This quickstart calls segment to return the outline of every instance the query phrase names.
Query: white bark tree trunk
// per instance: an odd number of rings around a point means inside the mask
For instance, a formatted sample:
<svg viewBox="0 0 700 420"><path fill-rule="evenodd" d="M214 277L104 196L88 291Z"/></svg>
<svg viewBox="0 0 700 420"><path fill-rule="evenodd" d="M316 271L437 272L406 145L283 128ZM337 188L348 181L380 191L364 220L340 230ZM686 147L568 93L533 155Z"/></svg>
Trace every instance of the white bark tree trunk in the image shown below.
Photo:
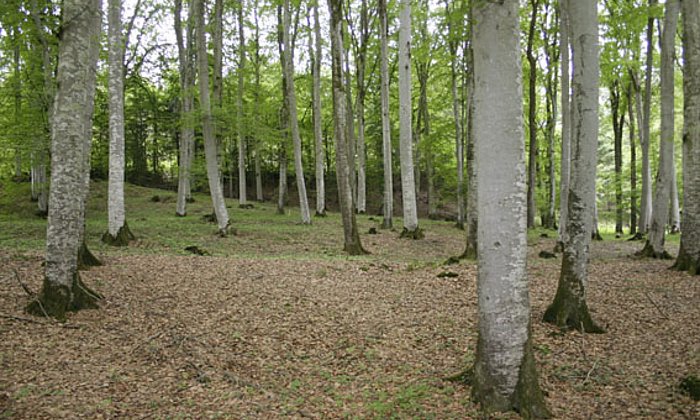
<svg viewBox="0 0 700 420"><path fill-rule="evenodd" d="M285 51L284 58L284 73L287 80L286 87L286 98L288 106L289 126L293 144L294 156L294 164L301 216L302 224L311 224L310 212L306 190L302 159L301 141L298 124L296 96L295 92L292 43L290 38L291 16L289 0L284 0L284 25L283 42Z"/></svg>
<svg viewBox="0 0 700 420"><path fill-rule="evenodd" d="M176 214L182 217L186 215L186 202L191 199L191 167L194 151L194 125L192 113L194 106L194 46L193 34L194 18L194 8L191 4L188 10L187 31L186 41L183 35L181 18L182 0L176 0L175 4L174 23L178 49L180 80L180 113L178 187Z"/></svg>
<svg viewBox="0 0 700 420"><path fill-rule="evenodd" d="M650 126L652 91L653 55L654 51L653 46L654 24L655 19L650 13L648 19L646 37L647 37L645 81L643 112L641 130L642 168L642 185L641 208L640 227L639 231L642 235L648 233L651 224L652 212L652 180L650 164ZM655 0L649 0L649 7L653 6L658 2Z"/></svg>
<svg viewBox="0 0 700 420"><path fill-rule="evenodd" d="M474 368L473 395L485 412L517 410L526 418L547 416L547 412L538 383L531 343L529 294L528 289L527 264L525 148L523 122L521 67L517 0L477 2L474 6L475 29L474 33L475 101L474 134L477 139L475 146L477 159L480 163L477 167L479 207L478 260L478 299L479 311L477 352Z"/></svg>
<svg viewBox="0 0 700 420"><path fill-rule="evenodd" d="M254 0L254 19L255 27L254 31L255 59L255 102L258 103L260 96L260 46L258 8L258 0ZM256 188L256 199L259 203L264 201L262 180L261 159L260 156L261 140L259 137L255 137L254 157ZM255 108L254 112L256 128L258 126L260 113L256 106Z"/></svg>
<svg viewBox="0 0 700 420"><path fill-rule="evenodd" d="M683 83L684 99L683 167L684 205L680 250L674 268L696 274L700 273L700 5L699 1L683 0L682 5L683 28L684 74Z"/></svg>
<svg viewBox="0 0 700 420"><path fill-rule="evenodd" d="M598 27L596 0L578 0L568 2L567 6L571 32L573 63L572 85L573 89L572 105L571 166L567 224L566 229L568 240L565 244L559 281L555 298L544 314L544 320L563 328L574 328L589 332L603 332L591 319L585 297L593 216L595 204L595 189L599 122L598 114L599 67L598 44Z"/></svg>
<svg viewBox="0 0 700 420"><path fill-rule="evenodd" d="M243 105L244 83L245 59L246 61L245 50L244 23L244 14L245 0L240 0L238 6L239 53L238 80L237 113L238 154L239 201L239 206L244 207L247 205L246 170L246 141L244 131Z"/></svg>
<svg viewBox="0 0 700 420"><path fill-rule="evenodd" d="M383 190L383 218L382 227L388 229L393 227L393 174L392 151L391 133L389 109L389 80L387 50L388 26L386 4L386 0L378 0L380 33L380 84L381 106L382 136L383 170L384 189Z"/></svg>
<svg viewBox="0 0 700 420"><path fill-rule="evenodd" d="M26 308L30 313L55 317L61 319L65 318L65 312L85 308L96 307L96 297L80 281L78 271L78 252L82 239L84 219L86 176L89 171L89 159L85 159L89 149L98 53L101 4L100 0L65 0L63 4L63 18L71 25L64 25L59 45L58 84L54 106L52 137L52 171L47 229L47 242L44 284L40 296Z"/></svg>
<svg viewBox="0 0 700 420"><path fill-rule="evenodd" d="M109 131L110 137L109 160L108 197L108 230L103 237L103 241L112 245L123 246L128 244L129 237L125 216L124 187L125 153L124 122L124 89L123 62L124 50L121 17L121 0L108 0L108 9L109 75L108 85L109 95Z"/></svg>
<svg viewBox="0 0 700 420"><path fill-rule="evenodd" d="M399 56L398 62L399 86L400 147L401 176L403 213L403 224L404 228L401 236L419 239L423 236L418 224L415 181L414 172L412 132L411 67L411 7L410 0L400 0Z"/></svg>
<svg viewBox="0 0 700 420"><path fill-rule="evenodd" d="M365 78L366 66L367 45L369 40L369 22L367 0L362 0L360 10L360 25L359 44L357 47L356 57L357 95L356 100L357 122L358 126L356 150L357 158L357 212L361 214L366 213L366 156L365 133L365 119L364 112L365 108L366 86Z"/></svg>
<svg viewBox="0 0 700 420"><path fill-rule="evenodd" d="M315 47L310 46L311 63L313 78L312 94L313 112L313 127L314 133L315 155L316 201L316 216L325 216L326 212L325 197L325 151L323 143L321 112L321 77L322 45L320 23L318 4L318 0L314 0L313 5L313 17L314 21L313 32Z"/></svg>
<svg viewBox="0 0 700 420"><path fill-rule="evenodd" d="M360 255L366 253L361 244L353 206L353 196L351 184L351 177L353 173L349 163L348 155L350 148L347 140L348 132L346 125L348 121L347 108L346 85L344 81L343 56L342 0L328 0L330 16L330 25L332 69L333 106L335 125L336 174L339 199L344 236L344 250L351 255Z"/></svg>
<svg viewBox="0 0 700 420"><path fill-rule="evenodd" d="M558 240L558 248L563 249L564 244L568 243L568 236L566 230L568 215L568 203L570 180L570 159L571 137L570 77L570 43L569 39L570 23L568 12L568 6L569 0L560 0L560 44L561 66L561 124L562 128L561 135L560 187L560 210Z"/></svg>
<svg viewBox="0 0 700 420"><path fill-rule="evenodd" d="M205 11L204 0L194 0L196 9L196 34L197 56L199 79L199 88L201 113L208 183L220 235L226 236L229 225L229 217L224 198L221 184L219 180L219 165L217 157L217 147L212 118L210 94L209 89L209 72L208 57L206 45L204 17Z"/></svg>
<svg viewBox="0 0 700 420"><path fill-rule="evenodd" d="M660 73L661 95L661 130L659 152L659 164L651 225L647 242L640 255L658 258L671 258L664 248L665 236L665 230L668 220L670 200L672 191L673 175L674 142L674 65L676 28L680 7L679 0L668 0L665 5L664 27L661 42L661 69Z"/></svg>

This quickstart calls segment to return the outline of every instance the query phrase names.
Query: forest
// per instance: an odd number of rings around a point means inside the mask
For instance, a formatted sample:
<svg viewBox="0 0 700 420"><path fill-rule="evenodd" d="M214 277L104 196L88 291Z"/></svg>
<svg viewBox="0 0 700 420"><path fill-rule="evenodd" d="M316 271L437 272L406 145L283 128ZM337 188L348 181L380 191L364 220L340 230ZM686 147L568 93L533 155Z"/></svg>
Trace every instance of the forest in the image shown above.
<svg viewBox="0 0 700 420"><path fill-rule="evenodd" d="M700 57L700 0L4 0L0 5L0 418L91 418L549 418L576 419L700 418Z"/></svg>

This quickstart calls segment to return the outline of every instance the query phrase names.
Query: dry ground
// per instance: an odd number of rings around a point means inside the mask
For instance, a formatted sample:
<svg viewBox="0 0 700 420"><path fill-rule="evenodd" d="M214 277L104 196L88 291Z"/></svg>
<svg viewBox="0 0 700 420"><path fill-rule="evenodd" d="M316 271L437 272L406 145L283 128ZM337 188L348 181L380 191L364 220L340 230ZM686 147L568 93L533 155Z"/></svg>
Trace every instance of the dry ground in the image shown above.
<svg viewBox="0 0 700 420"><path fill-rule="evenodd" d="M471 363L476 338L475 265L466 263L450 266L372 260L307 260L135 255L105 257L105 265L83 273L83 279L106 296L100 310L78 312L64 325L28 316L21 311L28 299L12 273L15 269L32 290L40 288L41 260L37 253L11 254L0 254L0 414L10 418L267 418L296 417L323 418L476 418L479 411L469 400L469 387L445 380ZM607 327L607 335L584 335L574 332L563 333L539 320L556 287L558 260L537 259L537 250L551 247L551 239L532 245L530 266L535 345L542 385L554 417L563 419L614 418L700 418L700 405L676 390L679 379L700 369L699 314L700 286L699 278L667 270L668 262L634 260L624 256L633 247L622 242L596 243L588 295L595 319ZM386 241L400 248L404 242L382 233ZM458 277L437 277L444 271L455 272Z"/></svg>

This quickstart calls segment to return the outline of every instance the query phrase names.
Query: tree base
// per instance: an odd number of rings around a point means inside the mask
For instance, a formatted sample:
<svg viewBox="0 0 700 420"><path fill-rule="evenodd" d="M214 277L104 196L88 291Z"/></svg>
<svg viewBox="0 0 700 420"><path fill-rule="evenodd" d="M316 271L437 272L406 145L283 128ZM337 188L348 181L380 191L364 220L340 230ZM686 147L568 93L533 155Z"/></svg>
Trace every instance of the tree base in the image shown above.
<svg viewBox="0 0 700 420"><path fill-rule="evenodd" d="M392 219L386 218L384 218L381 225L381 229L391 229L393 228L393 224Z"/></svg>
<svg viewBox="0 0 700 420"><path fill-rule="evenodd" d="M592 319L585 300L576 299L574 296L567 292L560 286L553 302L546 310L543 317L543 321L557 326L562 329L573 329L588 333L603 333L606 331L597 325Z"/></svg>
<svg viewBox="0 0 700 420"><path fill-rule="evenodd" d="M109 231L105 232L101 238L102 242L108 245L121 247L122 246L127 246L130 241L135 239L135 237L129 228L127 223L125 221L121 228L118 231L116 236L112 236Z"/></svg>
<svg viewBox="0 0 700 420"><path fill-rule="evenodd" d="M474 247L467 244L467 245L464 251L459 257L460 260L466 260L473 261L477 260L477 249Z"/></svg>
<svg viewBox="0 0 700 420"><path fill-rule="evenodd" d="M344 251L350 255L350 256L354 256L369 255L370 253L362 247L361 243L358 242L354 244L346 244L344 247Z"/></svg>
<svg viewBox="0 0 700 420"><path fill-rule="evenodd" d="M195 201L194 197L188 197L185 199L186 203L194 203Z"/></svg>
<svg viewBox="0 0 700 420"><path fill-rule="evenodd" d="M68 286L61 285L57 285L44 279L43 286L39 296L26 307L26 311L31 314L38 316L51 317L61 321L65 321L67 312L74 312L84 309L96 309L99 307L98 302L103 297L86 286L82 281L76 272L69 290Z"/></svg>
<svg viewBox="0 0 700 420"><path fill-rule="evenodd" d="M635 256L645 258L649 258L665 260L670 260L674 258L665 250L659 252L655 251L649 241L647 240L643 249L634 254Z"/></svg>
<svg viewBox="0 0 700 420"><path fill-rule="evenodd" d="M322 211L316 211L315 213L315 217L327 217L326 211L324 210Z"/></svg>
<svg viewBox="0 0 700 420"><path fill-rule="evenodd" d="M469 381L472 386L472 400L480 404L481 410L487 415L498 412L514 411L519 413L524 419L549 419L551 415L546 407L543 394L540 388L530 338L526 343L518 377L518 382L512 394L508 395L501 394L492 377L486 372L480 372L477 368L477 360L475 367L464 373L461 381Z"/></svg>
<svg viewBox="0 0 700 420"><path fill-rule="evenodd" d="M79 270L83 270L89 268L89 267L102 266L103 264L89 249L84 241L83 241L78 251L77 264Z"/></svg>
<svg viewBox="0 0 700 420"><path fill-rule="evenodd" d="M628 239L628 241L640 241L645 239L645 235L642 233L636 232L633 236Z"/></svg>
<svg viewBox="0 0 700 420"><path fill-rule="evenodd" d="M176 217L186 217L187 215L187 213L186 212L182 213L176 212Z"/></svg>
<svg viewBox="0 0 700 420"><path fill-rule="evenodd" d="M405 238L412 239L416 240L425 238L424 237L424 233L421 228L417 228L413 230L408 230L405 226L400 235L400 238Z"/></svg>
<svg viewBox="0 0 700 420"><path fill-rule="evenodd" d="M465 229L464 222L456 222L454 226L458 229L460 230L464 230Z"/></svg>
<svg viewBox="0 0 700 420"><path fill-rule="evenodd" d="M671 268L678 271L686 271L692 275L700 275L700 258L696 259L681 250L674 264Z"/></svg>
<svg viewBox="0 0 700 420"><path fill-rule="evenodd" d="M239 208L242 209L254 209L254 205L249 203L244 203L246 204L239 204Z"/></svg>
<svg viewBox="0 0 700 420"><path fill-rule="evenodd" d="M277 214L280 215L284 215L286 213L284 208L282 207L278 207L276 211Z"/></svg>
<svg viewBox="0 0 700 420"><path fill-rule="evenodd" d="M597 241L603 241L603 238L598 230L595 230L592 234L591 239Z"/></svg>

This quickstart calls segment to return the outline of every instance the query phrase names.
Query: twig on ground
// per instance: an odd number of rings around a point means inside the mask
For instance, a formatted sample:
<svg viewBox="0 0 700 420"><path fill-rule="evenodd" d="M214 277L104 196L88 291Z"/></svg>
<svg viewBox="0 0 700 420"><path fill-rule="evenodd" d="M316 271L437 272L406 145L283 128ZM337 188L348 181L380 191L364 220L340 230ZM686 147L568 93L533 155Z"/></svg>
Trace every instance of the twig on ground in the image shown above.
<svg viewBox="0 0 700 420"><path fill-rule="evenodd" d="M649 293L650 292L645 292L645 294L648 299L653 305L657 310L665 319L670 320L670 318L661 308L652 298Z"/></svg>
<svg viewBox="0 0 700 420"><path fill-rule="evenodd" d="M0 318L4 318L7 319L20 321L33 323L42 324L46 324L45 322L39 321L34 319L16 316L12 315L0 314Z"/></svg>
<svg viewBox="0 0 700 420"><path fill-rule="evenodd" d="M19 274L17 270L15 269L12 270L14 274L16 279L22 288L28 296L33 297L37 295L29 289L28 286L23 283Z"/></svg>
<svg viewBox="0 0 700 420"><path fill-rule="evenodd" d="M597 365L598 361L598 359L597 358L594 362L593 366L591 368L587 373L586 376L583 381L582 384L586 384L590 378L590 377L592 373L595 369Z"/></svg>

